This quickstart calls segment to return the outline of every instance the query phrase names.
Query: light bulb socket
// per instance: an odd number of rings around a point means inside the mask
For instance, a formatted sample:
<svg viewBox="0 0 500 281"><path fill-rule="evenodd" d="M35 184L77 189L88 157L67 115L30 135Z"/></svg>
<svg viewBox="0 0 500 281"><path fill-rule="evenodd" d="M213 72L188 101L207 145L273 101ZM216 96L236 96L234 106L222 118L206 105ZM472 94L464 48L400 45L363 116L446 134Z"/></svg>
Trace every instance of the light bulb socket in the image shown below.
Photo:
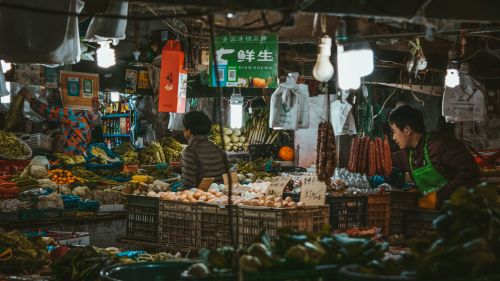
<svg viewBox="0 0 500 281"><path fill-rule="evenodd" d="M235 93L236 94L232 94L230 98L230 105L242 105L244 102L244 98L241 94Z"/></svg>

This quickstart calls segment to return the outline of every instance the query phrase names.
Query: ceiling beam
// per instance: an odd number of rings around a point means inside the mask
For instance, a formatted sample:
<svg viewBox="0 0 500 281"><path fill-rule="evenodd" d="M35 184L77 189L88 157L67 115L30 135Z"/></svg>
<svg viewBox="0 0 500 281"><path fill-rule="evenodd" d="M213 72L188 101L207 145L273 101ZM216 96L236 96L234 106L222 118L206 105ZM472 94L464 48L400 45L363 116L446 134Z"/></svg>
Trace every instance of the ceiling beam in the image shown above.
<svg viewBox="0 0 500 281"><path fill-rule="evenodd" d="M232 10L236 11L253 10L294 10L301 7L304 12L319 13L324 13L339 16L347 16L394 19L405 21L411 21L413 18L415 23L424 23L415 17L418 11L422 8L424 3L428 4L423 11L425 18L429 20L448 21L471 22L500 22L500 1L496 0L406 0L306 0L300 2L293 0L247 0L243 1L231 0L151 0L142 2L153 2L176 6L193 6L219 9L222 11ZM295 5L297 2L303 4Z"/></svg>

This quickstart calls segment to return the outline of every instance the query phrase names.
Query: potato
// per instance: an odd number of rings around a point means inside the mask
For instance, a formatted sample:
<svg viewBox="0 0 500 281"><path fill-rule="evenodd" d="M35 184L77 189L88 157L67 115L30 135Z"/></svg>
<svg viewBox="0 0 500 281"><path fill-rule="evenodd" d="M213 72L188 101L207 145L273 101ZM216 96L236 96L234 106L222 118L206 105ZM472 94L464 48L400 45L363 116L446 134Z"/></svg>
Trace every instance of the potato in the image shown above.
<svg viewBox="0 0 500 281"><path fill-rule="evenodd" d="M288 204L288 207L291 208L296 208L297 207L297 203L293 202L292 202Z"/></svg>
<svg viewBox="0 0 500 281"><path fill-rule="evenodd" d="M259 200L255 199L252 199L250 202L251 206L259 206Z"/></svg>
<svg viewBox="0 0 500 281"><path fill-rule="evenodd" d="M198 200L193 198L191 198L190 201L191 203L195 203L199 201Z"/></svg>
<svg viewBox="0 0 500 281"><path fill-rule="evenodd" d="M266 207L274 207L274 205L275 205L273 201L266 201L265 204Z"/></svg>
<svg viewBox="0 0 500 281"><path fill-rule="evenodd" d="M194 194L193 197L195 199L199 199L199 197L203 194L200 192L198 192Z"/></svg>
<svg viewBox="0 0 500 281"><path fill-rule="evenodd" d="M266 197L266 201L273 201L274 202L275 201L275 197L271 195L270 195Z"/></svg>
<svg viewBox="0 0 500 281"><path fill-rule="evenodd" d="M276 208L283 208L283 205L281 203L277 203L273 206Z"/></svg>
<svg viewBox="0 0 500 281"><path fill-rule="evenodd" d="M277 203L282 203L283 201L284 200L280 197L277 197L274 202Z"/></svg>
<svg viewBox="0 0 500 281"><path fill-rule="evenodd" d="M258 203L259 206L264 206L266 201L262 199L263 200L259 200Z"/></svg>
<svg viewBox="0 0 500 281"><path fill-rule="evenodd" d="M292 202L293 202L292 198L289 196L285 198L285 202L291 203Z"/></svg>
<svg viewBox="0 0 500 281"><path fill-rule="evenodd" d="M191 202L187 199L183 199L182 202L189 203Z"/></svg>
<svg viewBox="0 0 500 281"><path fill-rule="evenodd" d="M215 196L220 197L224 194L221 192L217 192L216 191Z"/></svg>
<svg viewBox="0 0 500 281"><path fill-rule="evenodd" d="M305 205L305 203L303 202L298 202L297 205L297 207L304 207Z"/></svg>
<svg viewBox="0 0 500 281"><path fill-rule="evenodd" d="M284 201L282 204L283 208L287 208L289 204L288 202Z"/></svg>
<svg viewBox="0 0 500 281"><path fill-rule="evenodd" d="M199 197L198 200L199 201L207 201L207 197L203 195Z"/></svg>

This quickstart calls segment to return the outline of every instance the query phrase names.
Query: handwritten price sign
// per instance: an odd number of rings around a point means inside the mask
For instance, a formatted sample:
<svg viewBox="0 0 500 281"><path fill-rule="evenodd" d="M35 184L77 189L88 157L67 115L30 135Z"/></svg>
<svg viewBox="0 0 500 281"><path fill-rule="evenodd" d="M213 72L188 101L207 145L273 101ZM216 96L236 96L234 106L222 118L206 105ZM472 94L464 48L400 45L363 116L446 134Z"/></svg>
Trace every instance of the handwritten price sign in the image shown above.
<svg viewBox="0 0 500 281"><path fill-rule="evenodd" d="M278 196L282 196L285 188L292 179L292 177L287 177L281 176L283 177L277 177L273 178L269 187L268 188L267 195Z"/></svg>
<svg viewBox="0 0 500 281"><path fill-rule="evenodd" d="M301 188L301 194L300 201L305 203L306 206L312 206L325 205L326 190L326 186L324 182L318 181L316 177L309 177L305 178L303 184Z"/></svg>

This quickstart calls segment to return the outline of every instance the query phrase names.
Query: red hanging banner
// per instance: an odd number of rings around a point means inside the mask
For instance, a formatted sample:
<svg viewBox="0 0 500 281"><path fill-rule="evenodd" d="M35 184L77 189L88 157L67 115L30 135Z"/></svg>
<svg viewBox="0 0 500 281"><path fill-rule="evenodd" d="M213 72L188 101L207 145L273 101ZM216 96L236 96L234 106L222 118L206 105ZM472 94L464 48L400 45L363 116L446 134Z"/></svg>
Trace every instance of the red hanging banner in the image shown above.
<svg viewBox="0 0 500 281"><path fill-rule="evenodd" d="M187 73L183 68L184 58L184 52L181 51L180 41L176 40L168 40L162 50L162 59L160 75L160 86L159 93L158 112L165 112L184 113L186 105Z"/></svg>

